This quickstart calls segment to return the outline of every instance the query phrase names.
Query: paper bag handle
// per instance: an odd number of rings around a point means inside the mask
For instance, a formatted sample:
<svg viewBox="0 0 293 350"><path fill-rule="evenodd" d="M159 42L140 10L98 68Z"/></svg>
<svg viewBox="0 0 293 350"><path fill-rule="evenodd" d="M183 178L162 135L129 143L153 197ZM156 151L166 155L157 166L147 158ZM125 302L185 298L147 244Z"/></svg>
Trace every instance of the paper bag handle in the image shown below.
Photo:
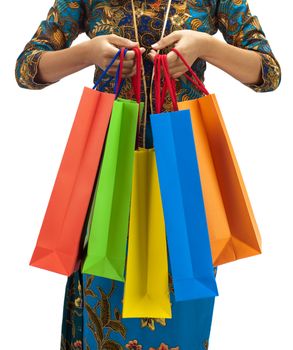
<svg viewBox="0 0 293 350"><path fill-rule="evenodd" d="M163 55L157 54L154 61L154 76L155 98L155 103L156 113L161 113L162 108L165 98L167 89L169 91L172 102L174 112L178 110L178 106L176 96L176 91L175 80L171 76L169 70L167 59L167 55ZM164 82L162 92L161 89L161 68L163 69L164 75Z"/></svg>
<svg viewBox="0 0 293 350"><path fill-rule="evenodd" d="M206 88L202 81L198 78L197 74L194 72L185 59L181 54L176 48L172 48L171 51L172 51L177 54L177 55L181 60L187 68L188 70L191 74L194 79L194 80L186 73L184 73L184 75L189 81L195 85L197 89L206 95L209 95L209 93Z"/></svg>

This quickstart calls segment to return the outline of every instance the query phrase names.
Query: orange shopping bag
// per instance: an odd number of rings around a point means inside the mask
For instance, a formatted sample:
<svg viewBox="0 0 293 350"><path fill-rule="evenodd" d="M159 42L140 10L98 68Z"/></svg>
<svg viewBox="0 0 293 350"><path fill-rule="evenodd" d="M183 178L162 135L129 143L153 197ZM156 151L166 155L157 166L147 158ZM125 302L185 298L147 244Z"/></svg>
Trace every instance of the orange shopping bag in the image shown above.
<svg viewBox="0 0 293 350"><path fill-rule="evenodd" d="M206 96L193 100L178 102L179 110L189 109L191 113L192 124L198 160L206 213L213 260L215 266L243 258L256 255L261 253L261 238L241 173L215 94L209 94L201 82L178 51L173 49L186 65L195 80L191 79L187 74L184 75L196 85Z"/></svg>

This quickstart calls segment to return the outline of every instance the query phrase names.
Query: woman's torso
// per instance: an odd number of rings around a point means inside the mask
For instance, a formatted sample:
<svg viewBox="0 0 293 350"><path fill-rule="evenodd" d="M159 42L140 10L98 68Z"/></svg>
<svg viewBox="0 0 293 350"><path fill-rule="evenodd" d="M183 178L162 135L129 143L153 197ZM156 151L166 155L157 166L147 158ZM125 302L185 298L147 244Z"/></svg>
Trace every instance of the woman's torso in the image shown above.
<svg viewBox="0 0 293 350"><path fill-rule="evenodd" d="M84 30L90 38L100 35L104 35L113 33L117 35L131 40L136 41L132 11L131 0L109 0L105 1L97 0L84 0L85 19L84 24ZM177 30L187 29L200 31L211 34L215 34L217 30L215 14L216 12L216 0L172 0L171 7L165 31L165 36ZM147 49L143 57L147 89L146 93L150 96L150 86L153 64L147 56L151 49L151 45L160 40L168 1L169 0L146 0L144 1L134 1L138 31L139 45ZM201 96L201 92L194 88L189 81L182 77L176 82L177 97L179 101L197 98ZM202 81L204 80L204 72L206 68L206 61L197 58L192 67ZM122 98L134 99L134 97L130 79L126 79L120 94ZM146 130L149 148L152 146L152 137L149 124L150 104L148 102L147 111ZM172 108L170 99L168 97L164 106L164 110L171 110ZM96 81L102 72L100 68L96 67L94 79ZM114 81L112 81L104 91L113 91ZM142 85L142 101L146 100ZM168 49L160 51L167 54ZM106 74L105 81L109 78Z"/></svg>
<svg viewBox="0 0 293 350"><path fill-rule="evenodd" d="M85 0L85 21L84 25L86 34L91 38L100 35L108 34L112 33L129 39L135 41L135 35L132 12L131 1L127 0L110 0L106 1L96 0ZM172 0L170 12L165 32L165 36L177 30L190 29L209 33L213 34L217 31L215 15L216 9L216 0ZM143 1L134 1L138 28L139 45L145 47L144 62L146 78L149 83L151 75L153 65L147 56L151 48L151 45L159 40L161 36L165 13L167 6L168 0L147 0ZM191 97L198 97L195 90L193 96L189 86L185 86L182 81L178 98L183 100ZM202 80L206 67L205 61L198 59L194 63L193 68ZM130 81L125 84L124 90L120 92L129 97ZM100 75L101 71L98 67L95 73L95 79Z"/></svg>

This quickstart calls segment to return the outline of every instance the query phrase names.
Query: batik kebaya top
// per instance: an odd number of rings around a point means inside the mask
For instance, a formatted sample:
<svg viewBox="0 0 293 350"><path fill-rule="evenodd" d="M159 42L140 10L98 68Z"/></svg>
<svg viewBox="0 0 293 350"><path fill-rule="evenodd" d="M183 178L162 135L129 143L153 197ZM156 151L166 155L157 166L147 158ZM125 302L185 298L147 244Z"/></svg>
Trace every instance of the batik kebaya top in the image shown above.
<svg viewBox="0 0 293 350"><path fill-rule="evenodd" d="M146 350L160 349L203 350L207 349L213 311L214 299L208 299L175 303L171 274L170 278L170 294L172 305L172 319L122 319L121 314L123 291L123 283L83 274L78 271L68 278L65 295L61 350L129 349ZM135 41L131 4L130 0L56 0L33 36L17 59L16 68L16 80L21 87L31 89L41 89L52 84L38 82L36 78L40 56L46 51L60 50L69 47L80 33L85 32L89 38L112 33ZM256 51L262 56L262 81L258 84L244 84L257 92L268 92L277 88L281 78L280 66L274 56L257 17L251 14L247 0L173 0L166 29L165 36L176 30L187 29L215 34L219 29L227 42L238 47ZM143 57L148 88L153 64L146 56L152 44L160 40L167 0L135 1L140 45L147 49ZM176 82L178 100L198 98L202 95L183 77ZM201 80L203 80L207 62L198 58L193 64L193 68ZM127 78L120 96L128 98L134 98L130 81ZM147 118L147 146L152 146L152 139L149 124L149 118ZM101 73L101 69L96 67L94 81ZM114 84L110 84L108 90L112 89Z"/></svg>

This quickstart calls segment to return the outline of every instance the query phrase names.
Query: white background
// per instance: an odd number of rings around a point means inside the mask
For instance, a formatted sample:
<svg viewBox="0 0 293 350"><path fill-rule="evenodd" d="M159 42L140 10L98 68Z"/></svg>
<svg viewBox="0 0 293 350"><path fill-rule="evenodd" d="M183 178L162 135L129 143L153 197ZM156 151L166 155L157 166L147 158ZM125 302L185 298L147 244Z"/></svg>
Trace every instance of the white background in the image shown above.
<svg viewBox="0 0 293 350"><path fill-rule="evenodd" d="M293 125L292 118L292 57L288 51L292 45L291 25L293 5L291 1L281 2L269 0L249 0L252 13L257 14L272 48L282 67L282 83L276 91L268 93L256 93L223 72L209 65L206 74L206 84L209 90L216 93L237 157L263 240L263 255L220 267L217 278L220 295L217 299L210 341L210 350L260 350L292 349L292 332L293 290L291 278L293 195L292 176ZM91 87L94 70L92 67L70 76L51 86L40 91L20 89L14 80L14 68L16 59L37 28L41 20L45 18L53 0L18 0L2 5L1 22L0 88L1 92L0 146L1 162L0 182L1 204L1 262L1 349L59 350L63 301L66 277L28 266L39 230L84 84ZM87 39L83 34L74 43Z"/></svg>

